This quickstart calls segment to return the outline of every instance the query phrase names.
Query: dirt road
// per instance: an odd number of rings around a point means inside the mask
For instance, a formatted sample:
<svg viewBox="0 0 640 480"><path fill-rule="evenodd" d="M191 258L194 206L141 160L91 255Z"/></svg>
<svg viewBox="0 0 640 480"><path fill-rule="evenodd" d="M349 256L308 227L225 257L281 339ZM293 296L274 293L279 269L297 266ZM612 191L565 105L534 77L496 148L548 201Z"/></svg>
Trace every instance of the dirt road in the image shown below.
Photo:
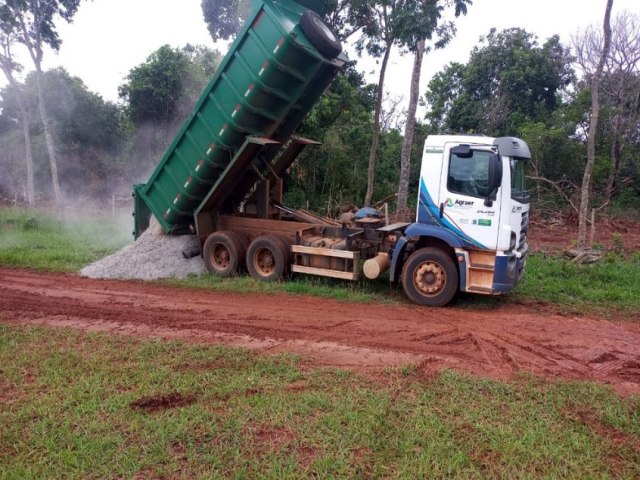
<svg viewBox="0 0 640 480"><path fill-rule="evenodd" d="M410 364L427 373L449 368L485 377L507 379L523 369L548 378L585 379L611 384L621 393L640 393L640 324L607 321L595 318L562 316L529 307L506 305L493 310L475 311L458 308L429 309L409 306L353 305L311 297L280 295L243 295L176 289L136 282L98 281L69 276L0 269L0 322L4 323L78 328L83 330L241 346L263 352L297 352L310 364L372 370Z"/></svg>

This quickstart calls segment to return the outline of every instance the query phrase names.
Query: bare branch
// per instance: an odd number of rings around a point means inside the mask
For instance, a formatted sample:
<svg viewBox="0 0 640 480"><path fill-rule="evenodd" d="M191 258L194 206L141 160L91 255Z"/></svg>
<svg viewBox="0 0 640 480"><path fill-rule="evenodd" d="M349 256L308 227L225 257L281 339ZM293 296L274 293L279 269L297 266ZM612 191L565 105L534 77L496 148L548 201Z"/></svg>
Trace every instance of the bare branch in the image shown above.
<svg viewBox="0 0 640 480"><path fill-rule="evenodd" d="M562 188L558 183L548 179L544 177L536 176L527 176L528 179L536 181L540 181L545 183L551 185L572 208L577 214L579 214L579 210L576 206L566 194Z"/></svg>

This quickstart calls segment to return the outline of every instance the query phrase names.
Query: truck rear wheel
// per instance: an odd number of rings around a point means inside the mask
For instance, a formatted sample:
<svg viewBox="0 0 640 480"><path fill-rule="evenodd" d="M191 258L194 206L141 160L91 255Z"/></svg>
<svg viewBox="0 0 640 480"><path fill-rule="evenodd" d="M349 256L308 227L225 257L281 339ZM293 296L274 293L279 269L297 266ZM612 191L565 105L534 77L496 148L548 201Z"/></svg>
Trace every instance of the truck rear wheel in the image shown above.
<svg viewBox="0 0 640 480"><path fill-rule="evenodd" d="M254 278L263 281L277 281L282 279L286 271L288 260L284 244L276 235L264 235L255 239L250 245L247 251L246 258L246 264L250 275Z"/></svg>
<svg viewBox="0 0 640 480"><path fill-rule="evenodd" d="M216 274L222 277L228 277L237 274L240 270L244 260L246 247L243 241L233 231L222 231L211 234L205 242L203 250L203 257L205 265L208 271Z"/></svg>
<svg viewBox="0 0 640 480"><path fill-rule="evenodd" d="M410 300L416 304L430 306L444 306L452 300L458 291L459 277L457 268L452 258L445 252L437 248L427 247L416 251L407 259L402 272L402 282L405 293Z"/></svg>

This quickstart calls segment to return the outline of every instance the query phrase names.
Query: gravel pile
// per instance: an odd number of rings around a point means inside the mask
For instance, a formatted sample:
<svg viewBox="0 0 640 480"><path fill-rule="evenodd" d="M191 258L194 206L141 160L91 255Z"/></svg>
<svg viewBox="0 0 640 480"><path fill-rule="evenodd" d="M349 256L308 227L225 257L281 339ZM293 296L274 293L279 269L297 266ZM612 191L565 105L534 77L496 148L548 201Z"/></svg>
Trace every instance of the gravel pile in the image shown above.
<svg viewBox="0 0 640 480"><path fill-rule="evenodd" d="M152 280L166 278L184 278L190 274L200 275L207 271L200 255L187 259L183 256L183 251L192 251L199 248L196 236L192 235L175 236L163 234L157 226L152 226L142 234L135 243L128 245L117 252L82 269L80 273L84 277L103 279L131 279Z"/></svg>

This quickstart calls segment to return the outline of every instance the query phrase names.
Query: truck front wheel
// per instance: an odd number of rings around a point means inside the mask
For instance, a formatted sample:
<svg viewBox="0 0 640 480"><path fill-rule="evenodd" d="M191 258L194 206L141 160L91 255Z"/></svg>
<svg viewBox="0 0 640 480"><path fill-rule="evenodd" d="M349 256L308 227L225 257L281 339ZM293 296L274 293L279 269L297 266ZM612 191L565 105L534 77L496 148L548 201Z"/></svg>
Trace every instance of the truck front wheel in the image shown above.
<svg viewBox="0 0 640 480"><path fill-rule="evenodd" d="M442 250L437 248L428 247L415 251L405 262L402 273L402 282L405 293L410 300L416 304L430 306L444 306L452 300L458 291L459 276L457 268L452 258Z"/></svg>
<svg viewBox="0 0 640 480"><path fill-rule="evenodd" d="M220 231L212 234L206 239L203 250L203 257L205 265L208 271L216 274L222 277L228 277L238 273L242 265L244 259L246 247L242 239L232 231Z"/></svg>

